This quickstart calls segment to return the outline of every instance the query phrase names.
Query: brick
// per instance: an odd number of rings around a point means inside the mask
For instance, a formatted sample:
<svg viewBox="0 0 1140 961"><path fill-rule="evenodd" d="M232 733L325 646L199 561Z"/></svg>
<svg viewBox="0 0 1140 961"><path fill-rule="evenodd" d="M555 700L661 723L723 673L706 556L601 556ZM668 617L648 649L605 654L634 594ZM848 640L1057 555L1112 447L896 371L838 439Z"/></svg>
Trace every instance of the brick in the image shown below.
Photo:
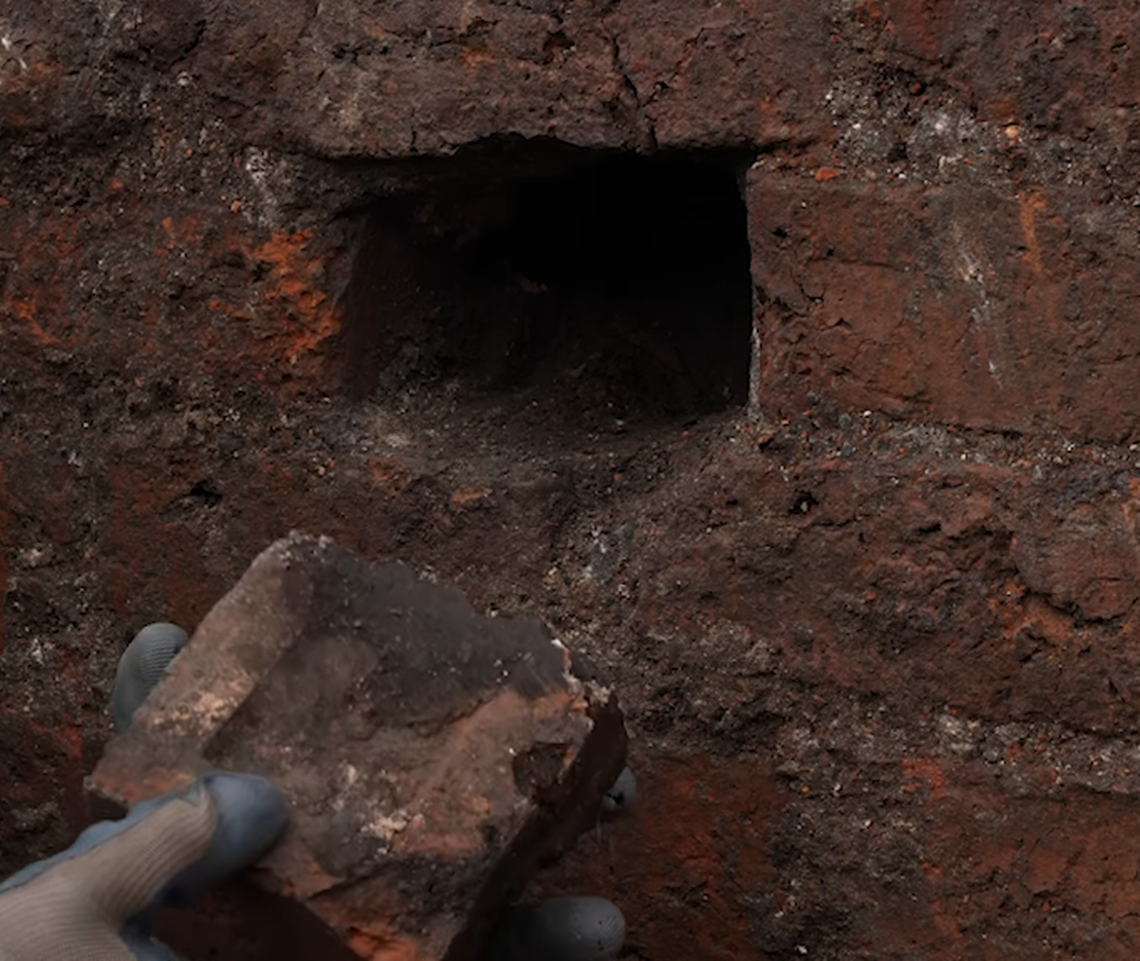
<svg viewBox="0 0 1140 961"><path fill-rule="evenodd" d="M1133 386L1140 374L1140 330L1129 319L1140 288L1135 253L1112 240L1133 218L1132 213L1096 207L1079 189L1004 191L963 181L938 187L901 183L815 182L753 170L747 186L760 343L756 393L762 408L779 417L812 407L817 397L847 410L871 409L989 429L1029 431L1057 428L1091 439L1120 441L1133 435L1140 408Z"/></svg>
<svg viewBox="0 0 1140 961"><path fill-rule="evenodd" d="M403 565L370 566L332 541L294 534L268 548L206 618L125 735L111 743L90 784L103 801L132 802L174 787L210 767L258 773L273 779L287 793L292 811L291 830L256 872L257 883L292 907L257 914L258 923L282 925L281 911L312 910L359 957L375 959L473 958L501 905L519 890L536 866L563 851L597 818L601 796L624 764L625 733L616 701L606 689L576 673L568 653L536 620L477 616L460 592L418 579Z"/></svg>

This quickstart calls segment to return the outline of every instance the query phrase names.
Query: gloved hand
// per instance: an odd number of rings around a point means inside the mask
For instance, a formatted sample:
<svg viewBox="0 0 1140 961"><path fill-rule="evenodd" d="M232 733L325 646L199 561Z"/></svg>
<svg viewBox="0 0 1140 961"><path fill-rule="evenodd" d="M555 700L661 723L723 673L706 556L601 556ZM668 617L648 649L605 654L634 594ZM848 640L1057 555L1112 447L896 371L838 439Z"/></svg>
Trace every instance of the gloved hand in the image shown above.
<svg viewBox="0 0 1140 961"><path fill-rule="evenodd" d="M182 790L140 803L122 820L100 822L86 829L68 850L32 865L0 885L0 960L8 961L168 961L176 956L148 935L148 912L159 905L184 903L207 888L255 862L278 838L288 818L284 799L272 783L253 776L219 773L200 778Z"/></svg>
<svg viewBox="0 0 1140 961"><path fill-rule="evenodd" d="M617 957L625 939L625 921L620 909L610 901L599 897L574 896L551 898L536 904L515 906L508 910L499 925L490 947L486 961L611 961Z"/></svg>
<svg viewBox="0 0 1140 961"><path fill-rule="evenodd" d="M622 949L625 937L625 921L621 910L609 900L591 896L553 897L536 904L517 905L510 908L498 924L485 961L613 961ZM637 783L635 773L627 765L601 800L601 814L605 817L614 817L631 808L637 800Z"/></svg>
<svg viewBox="0 0 1140 961"><path fill-rule="evenodd" d="M136 804L124 819L93 824L66 851L27 867L0 885L0 961L176 961L176 956L149 936L149 913L160 905L182 903L258 860L280 836L287 822L287 806L278 788L260 777L218 772L200 778L181 790ZM185 641L185 633L172 625L152 625L137 636L121 660L112 700L117 730L124 728Z"/></svg>
<svg viewBox="0 0 1140 961"><path fill-rule="evenodd" d="M86 829L68 850L32 865L0 884L0 961L179 961L176 955L149 936L149 915L156 906L182 903L256 862L273 844L286 826L287 808L279 789L260 777L219 772L202 777L181 790L137 804L123 820L100 822ZM624 941L625 923L619 908L602 898L566 896L508 910L490 946L489 961L612 961ZM185 631L172 624L158 623L140 630L120 659L111 703L115 729L121 733L187 641ZM604 798L603 811L611 814L634 803L637 779L627 767Z"/></svg>
<svg viewBox="0 0 1140 961"><path fill-rule="evenodd" d="M599 897L582 896L553 898L536 904L514 906L503 916L485 961L612 961L623 947L626 923L619 907ZM132 716L186 642L186 632L173 624L157 623L144 628L131 643L119 664L112 707L116 728L120 731L130 725ZM611 817L630 809L637 800L637 780L631 768L626 766L602 799L601 815Z"/></svg>
<svg viewBox="0 0 1140 961"><path fill-rule="evenodd" d="M115 682L111 697L111 711L115 731L120 734L130 726L135 712L142 704L151 690L164 675L187 641L187 632L173 623L160 622L148 625L138 632L119 660Z"/></svg>

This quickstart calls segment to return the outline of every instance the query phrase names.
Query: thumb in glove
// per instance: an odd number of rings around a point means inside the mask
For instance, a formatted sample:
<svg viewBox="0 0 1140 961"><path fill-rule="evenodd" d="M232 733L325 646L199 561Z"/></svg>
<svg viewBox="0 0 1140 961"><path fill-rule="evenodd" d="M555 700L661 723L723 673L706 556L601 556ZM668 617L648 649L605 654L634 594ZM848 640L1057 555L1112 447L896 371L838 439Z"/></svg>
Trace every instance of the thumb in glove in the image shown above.
<svg viewBox="0 0 1140 961"><path fill-rule="evenodd" d="M148 914L157 905L182 903L258 860L276 841L288 821L284 798L275 786L261 777L218 772L203 776L182 789L135 805L123 820L94 823L64 852L29 866L0 885L0 961L178 961L175 955L148 935ZM127 728L135 711L184 645L187 634L172 624L154 624L139 632L121 659L112 696L112 710L117 731Z"/></svg>
<svg viewBox="0 0 1140 961"><path fill-rule="evenodd" d="M0 961L63 961L67 959L98 961L158 961L175 957L147 936L146 912L157 905L182 903L235 872L252 864L271 847L286 825L287 809L279 790L261 777L214 772L195 781L182 790L137 804L122 821L98 823L85 830L70 848L53 857L30 866L0 885Z"/></svg>

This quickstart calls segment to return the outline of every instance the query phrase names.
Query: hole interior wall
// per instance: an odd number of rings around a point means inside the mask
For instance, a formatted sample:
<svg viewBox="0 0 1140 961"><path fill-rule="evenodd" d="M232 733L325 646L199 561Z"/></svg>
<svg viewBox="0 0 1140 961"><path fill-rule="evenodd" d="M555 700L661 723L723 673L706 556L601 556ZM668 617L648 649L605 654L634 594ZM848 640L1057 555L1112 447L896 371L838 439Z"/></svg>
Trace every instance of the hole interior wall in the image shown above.
<svg viewBox="0 0 1140 961"><path fill-rule="evenodd" d="M483 155L475 162L434 162L425 176L366 210L353 273L343 302L349 379L354 395L388 397L450 384L473 395L492 395L509 406L539 408L545 416L590 427L618 418L639 422L696 416L746 404L752 360L753 316L746 215L738 178L747 161L737 156L710 154L647 157L567 149L535 153L533 164L514 152L505 164Z"/></svg>

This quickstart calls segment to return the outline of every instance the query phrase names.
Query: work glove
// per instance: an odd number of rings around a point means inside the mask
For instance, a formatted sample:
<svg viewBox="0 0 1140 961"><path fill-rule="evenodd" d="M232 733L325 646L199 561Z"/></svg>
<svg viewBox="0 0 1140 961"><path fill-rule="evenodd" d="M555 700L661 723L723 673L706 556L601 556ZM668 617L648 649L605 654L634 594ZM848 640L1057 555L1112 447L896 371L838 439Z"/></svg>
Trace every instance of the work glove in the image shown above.
<svg viewBox="0 0 1140 961"><path fill-rule="evenodd" d="M261 777L217 772L200 778L181 790L136 804L123 820L100 822L86 829L69 849L32 865L0 884L0 961L181 961L169 949L149 936L149 919L157 906L183 904L215 884L255 863L275 842L287 823L287 807L279 789ZM593 897L565 897L511 908L498 927L486 961L612 961L624 941L625 923L620 910L609 901ZM159 623L140 630L120 659L111 701L115 730L127 730L135 712L186 643L186 632L172 624ZM637 779L627 767L603 800L603 811L611 814L634 803Z"/></svg>
<svg viewBox="0 0 1140 961"><path fill-rule="evenodd" d="M599 897L573 896L552 898L535 904L515 906L509 909L497 928L486 961L610 961L617 956L624 943L625 923L622 913L612 902Z"/></svg>
<svg viewBox="0 0 1140 961"><path fill-rule="evenodd" d="M0 961L178 961L170 950L149 936L149 918L156 907L184 903L213 885L253 864L272 846L287 825L287 808L281 792L269 781L255 776L217 772L201 777L180 790L136 804L123 820L94 823L65 851L29 866L0 885ZM150 625L136 637L121 659L111 702L117 730L126 729L134 713L184 644L186 634L172 624Z"/></svg>
<svg viewBox="0 0 1140 961"><path fill-rule="evenodd" d="M146 698L150 691L166 673L177 654L183 649L187 641L187 632L173 623L160 622L151 624L139 631L122 655L118 664L111 700L112 720L116 733L122 733L130 726L134 713Z"/></svg>
<svg viewBox="0 0 1140 961"><path fill-rule="evenodd" d="M485 961L610 961L617 956L624 942L625 922L619 907L599 897L582 896L553 898L536 904L518 905L508 910L498 927ZM144 628L132 642L120 661L112 703L116 727L121 730L129 726L133 714L186 643L186 632L173 624L157 623ZM629 810L637 800L637 779L631 768L626 766L602 799L601 811L602 817L612 817Z"/></svg>
<svg viewBox="0 0 1140 961"><path fill-rule="evenodd" d="M182 903L254 863L272 846L286 825L287 813L283 796L269 781L253 776L218 773L199 778L183 789L135 805L124 819L93 824L66 851L29 866L0 885L0 961L168 961L177 957L149 936L148 916L156 906Z"/></svg>

